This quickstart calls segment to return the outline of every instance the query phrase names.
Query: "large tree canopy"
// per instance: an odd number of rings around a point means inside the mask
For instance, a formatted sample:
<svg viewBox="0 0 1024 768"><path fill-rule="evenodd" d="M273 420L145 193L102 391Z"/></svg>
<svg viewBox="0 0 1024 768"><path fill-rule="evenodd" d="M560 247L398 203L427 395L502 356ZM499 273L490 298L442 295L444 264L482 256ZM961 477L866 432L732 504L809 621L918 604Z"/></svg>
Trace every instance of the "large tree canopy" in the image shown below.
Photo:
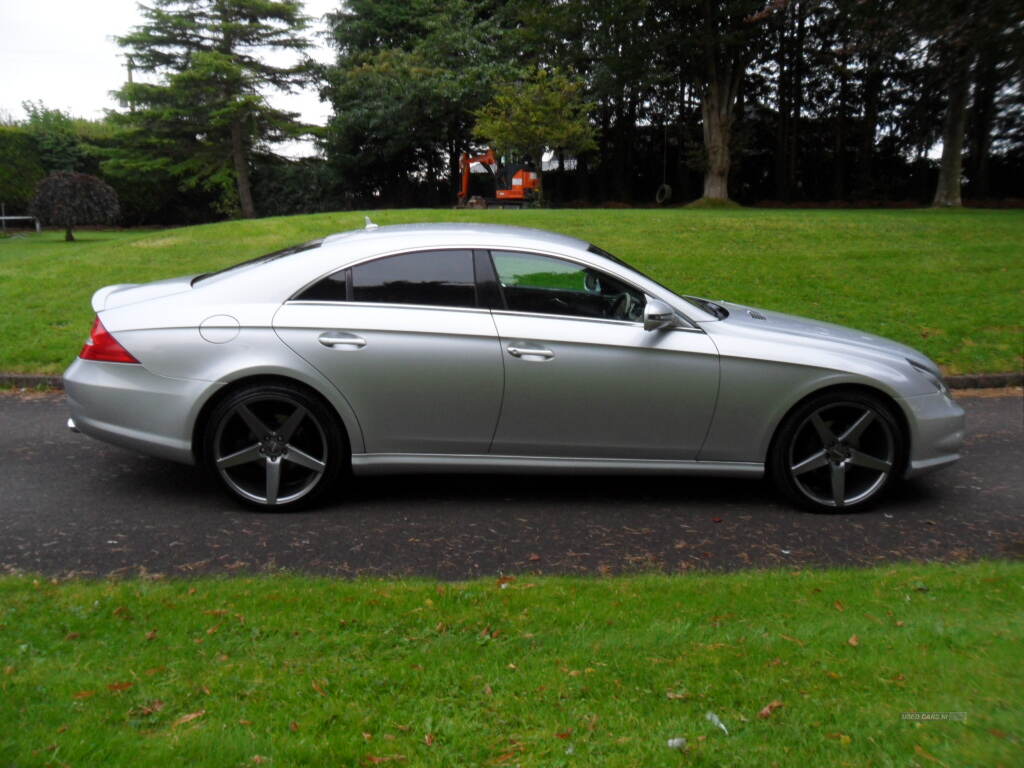
<svg viewBox="0 0 1024 768"><path fill-rule="evenodd" d="M239 211L244 218L255 215L250 179L253 151L303 133L296 114L272 108L264 97L268 88L288 90L307 81L309 68L302 55L309 44L302 33L308 23L297 0L152 0L152 5L139 5L145 22L117 41L126 51L133 71L155 75L156 82L129 82L117 93L129 110L117 116L125 129L125 147L106 164L110 173L131 174L168 171L188 186L200 186L217 190L223 212ZM296 62L288 67L269 63L268 52L281 50L295 53Z"/></svg>

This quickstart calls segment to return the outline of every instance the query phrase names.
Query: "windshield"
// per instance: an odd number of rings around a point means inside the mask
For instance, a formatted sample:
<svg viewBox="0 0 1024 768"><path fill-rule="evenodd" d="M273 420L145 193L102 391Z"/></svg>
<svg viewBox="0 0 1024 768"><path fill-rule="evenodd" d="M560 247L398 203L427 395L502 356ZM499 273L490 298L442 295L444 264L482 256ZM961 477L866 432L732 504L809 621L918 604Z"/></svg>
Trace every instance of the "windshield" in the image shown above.
<svg viewBox="0 0 1024 768"><path fill-rule="evenodd" d="M192 285L208 278L221 275L245 267L272 261L319 247L324 242L322 238L295 245L276 251L236 264L215 272L201 274L192 280Z"/></svg>

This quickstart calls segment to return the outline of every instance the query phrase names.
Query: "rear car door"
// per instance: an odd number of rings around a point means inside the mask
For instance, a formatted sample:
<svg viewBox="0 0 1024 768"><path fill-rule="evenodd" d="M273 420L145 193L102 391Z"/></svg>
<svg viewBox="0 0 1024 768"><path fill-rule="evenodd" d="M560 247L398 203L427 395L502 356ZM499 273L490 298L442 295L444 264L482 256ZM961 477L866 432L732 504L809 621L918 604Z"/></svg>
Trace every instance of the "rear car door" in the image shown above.
<svg viewBox="0 0 1024 768"><path fill-rule="evenodd" d="M492 316L478 301L472 250L419 250L379 257L353 265L319 280L282 306L274 318L274 329L285 343L331 380L350 404L360 424L367 453L486 453L496 425L502 395L503 365Z"/></svg>
<svg viewBox="0 0 1024 768"><path fill-rule="evenodd" d="M492 250L491 255L501 293L501 303L493 312L501 343L506 375L502 412L491 450L492 454L595 458L695 460L706 435L717 397L719 362L716 347L702 331L695 329L643 330L644 292L615 277L576 261L540 254Z"/></svg>

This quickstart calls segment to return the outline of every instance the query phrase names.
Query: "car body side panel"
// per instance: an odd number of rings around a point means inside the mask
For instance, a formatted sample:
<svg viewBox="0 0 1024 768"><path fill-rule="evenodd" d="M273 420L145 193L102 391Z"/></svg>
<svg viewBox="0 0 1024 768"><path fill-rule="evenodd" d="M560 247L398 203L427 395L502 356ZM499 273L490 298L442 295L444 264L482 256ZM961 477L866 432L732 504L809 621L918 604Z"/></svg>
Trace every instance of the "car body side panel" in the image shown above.
<svg viewBox="0 0 1024 768"><path fill-rule="evenodd" d="M719 372L717 351L702 331L677 330L647 331L638 323L546 316L501 311L494 313L505 359L506 385L501 417L491 450L493 454L518 455L694 460L706 435L717 395ZM548 359L510 355L508 349L540 347L554 354Z"/></svg>
<svg viewBox="0 0 1024 768"><path fill-rule="evenodd" d="M854 355L842 340L824 337L796 339L767 325L724 322L703 324L721 354L722 386L714 420L699 459L713 461L765 461L772 437L783 417L799 401L819 390L835 385L856 385L869 387L889 396L902 410L910 428L910 462L925 456L932 448L926 447L934 435L923 441L917 409L910 405L916 398L937 393L927 380L908 372L910 366L900 357L881 347L876 351L858 348ZM962 417L962 410L950 401L945 413L954 420L946 423L951 433L958 432L955 422Z"/></svg>
<svg viewBox="0 0 1024 768"><path fill-rule="evenodd" d="M285 303L274 318L274 329L285 343L333 383L352 405L362 424L367 452L487 453L501 406L503 370L494 323L488 310L395 305L296 301ZM357 344L324 345L319 337L334 333L359 339Z"/></svg>
<svg viewBox="0 0 1024 768"><path fill-rule="evenodd" d="M333 406L343 423L354 451L363 451L362 430L355 413L342 394L316 369L281 341L269 326L276 306L235 304L215 307L178 300L179 306L166 306L178 297L162 299L105 311L100 316L105 325L124 347L138 359L144 368L159 377L186 379L205 382L209 385L201 390L199 403L193 412L179 414L189 434L202 407L221 385L259 376L274 376L292 379L308 386L321 395ZM235 330L228 341L217 343L206 340L200 331L204 319L212 317L244 318L253 325L214 324L211 330ZM182 318L193 326L161 327L160 318ZM227 338L208 332L208 338Z"/></svg>

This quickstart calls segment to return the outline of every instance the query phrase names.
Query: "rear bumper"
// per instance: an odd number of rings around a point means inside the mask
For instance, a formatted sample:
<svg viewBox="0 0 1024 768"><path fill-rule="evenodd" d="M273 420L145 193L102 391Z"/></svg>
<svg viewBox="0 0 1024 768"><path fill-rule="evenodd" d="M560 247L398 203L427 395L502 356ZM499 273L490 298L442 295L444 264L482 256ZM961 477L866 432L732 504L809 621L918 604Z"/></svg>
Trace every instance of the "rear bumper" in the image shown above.
<svg viewBox="0 0 1024 768"><path fill-rule="evenodd" d="M964 445L966 424L964 410L947 395L937 392L932 394L910 397L903 400L911 427L911 452L905 477L915 477L945 467L960 459L959 449Z"/></svg>
<svg viewBox="0 0 1024 768"><path fill-rule="evenodd" d="M211 387L220 387L219 383L162 377L148 371L142 365L92 361L76 359L63 375L71 417L67 426L71 429L103 441L151 455L189 464L195 463L192 448L192 430L199 404L205 400Z"/></svg>

